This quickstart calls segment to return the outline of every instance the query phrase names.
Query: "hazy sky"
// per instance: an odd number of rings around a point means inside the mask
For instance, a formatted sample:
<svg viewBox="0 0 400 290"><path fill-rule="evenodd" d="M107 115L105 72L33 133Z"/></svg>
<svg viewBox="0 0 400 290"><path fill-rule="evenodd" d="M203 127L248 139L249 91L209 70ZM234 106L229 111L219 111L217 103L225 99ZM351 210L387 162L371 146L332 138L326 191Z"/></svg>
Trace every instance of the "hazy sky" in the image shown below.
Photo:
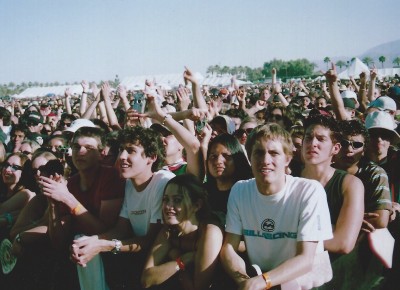
<svg viewBox="0 0 400 290"><path fill-rule="evenodd" d="M274 58L287 60L305 57L313 61L321 60L326 56L355 56L374 46L400 38L399 10L400 0L327 1L315 0L283 0L279 1L259 0L200 0L196 1L166 0L91 0L0 0L0 83L29 81L54 82L112 79L117 73L121 79L127 76L147 74L180 73L185 65L204 74L208 65L243 65L258 67Z"/></svg>

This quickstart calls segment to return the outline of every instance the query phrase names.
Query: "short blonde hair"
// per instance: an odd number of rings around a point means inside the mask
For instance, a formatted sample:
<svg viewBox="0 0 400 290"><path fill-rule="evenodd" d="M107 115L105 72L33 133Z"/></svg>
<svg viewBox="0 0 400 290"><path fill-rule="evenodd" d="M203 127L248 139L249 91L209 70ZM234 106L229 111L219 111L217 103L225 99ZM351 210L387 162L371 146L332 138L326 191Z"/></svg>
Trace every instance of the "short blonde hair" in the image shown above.
<svg viewBox="0 0 400 290"><path fill-rule="evenodd" d="M246 151L250 159L252 153L253 147L256 142L257 141L263 138L266 138L272 140L277 140L281 142L285 155L289 156L293 156L293 145L291 137L289 133L283 128L279 125L275 123L267 123L269 124L260 125L253 129L245 144Z"/></svg>

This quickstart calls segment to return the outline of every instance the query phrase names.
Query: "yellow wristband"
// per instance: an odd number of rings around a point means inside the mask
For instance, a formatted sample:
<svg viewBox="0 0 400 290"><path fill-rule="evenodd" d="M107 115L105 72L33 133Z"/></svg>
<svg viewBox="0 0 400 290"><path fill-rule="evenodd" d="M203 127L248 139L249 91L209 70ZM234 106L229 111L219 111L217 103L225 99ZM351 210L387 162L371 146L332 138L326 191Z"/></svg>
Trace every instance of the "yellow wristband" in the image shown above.
<svg viewBox="0 0 400 290"><path fill-rule="evenodd" d="M82 207L83 207L81 203L77 203L79 204L71 210L71 214L73 215L77 215Z"/></svg>
<svg viewBox="0 0 400 290"><path fill-rule="evenodd" d="M263 273L262 276L266 284L266 288L265 289L267 290L271 288L272 287L272 283L270 278L268 274L269 273Z"/></svg>

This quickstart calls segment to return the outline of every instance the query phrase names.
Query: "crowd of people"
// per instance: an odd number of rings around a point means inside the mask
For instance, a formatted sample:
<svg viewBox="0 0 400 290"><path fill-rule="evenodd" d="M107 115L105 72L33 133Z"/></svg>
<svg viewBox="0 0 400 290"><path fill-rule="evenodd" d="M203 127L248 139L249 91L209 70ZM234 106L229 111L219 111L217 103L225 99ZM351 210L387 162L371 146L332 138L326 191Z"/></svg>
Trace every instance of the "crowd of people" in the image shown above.
<svg viewBox="0 0 400 290"><path fill-rule="evenodd" d="M400 267L400 174L399 152L400 77L379 79L375 69L349 80L339 80L334 64L325 75L326 81L301 80L282 83L277 81L277 71L272 69L272 82L238 87L235 76L228 87L212 87L201 85L189 68L184 70L181 86L172 90L165 90L154 82L147 80L142 91L129 91L125 87L111 88L107 82L99 87L82 80L82 95L72 95L67 88L64 96L4 101L0 105L0 264L0 284L2 289L274 289L395 289L395 279ZM376 233L384 233L390 242L370 243ZM389 250L392 259L380 253ZM392 250L389 245L393 236L395 242Z"/></svg>

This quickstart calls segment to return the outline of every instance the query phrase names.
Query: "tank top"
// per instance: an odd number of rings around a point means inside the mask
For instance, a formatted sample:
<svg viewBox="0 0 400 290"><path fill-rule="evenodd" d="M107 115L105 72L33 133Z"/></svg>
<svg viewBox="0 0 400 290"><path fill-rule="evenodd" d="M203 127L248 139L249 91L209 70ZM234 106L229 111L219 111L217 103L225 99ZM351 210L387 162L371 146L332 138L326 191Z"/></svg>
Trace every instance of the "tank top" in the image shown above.
<svg viewBox="0 0 400 290"><path fill-rule="evenodd" d="M334 226L336 223L343 203L343 199L342 186L344 178L348 173L342 170L336 169L333 175L326 185L325 190L327 195L327 199L328 205L330 212L331 222Z"/></svg>

